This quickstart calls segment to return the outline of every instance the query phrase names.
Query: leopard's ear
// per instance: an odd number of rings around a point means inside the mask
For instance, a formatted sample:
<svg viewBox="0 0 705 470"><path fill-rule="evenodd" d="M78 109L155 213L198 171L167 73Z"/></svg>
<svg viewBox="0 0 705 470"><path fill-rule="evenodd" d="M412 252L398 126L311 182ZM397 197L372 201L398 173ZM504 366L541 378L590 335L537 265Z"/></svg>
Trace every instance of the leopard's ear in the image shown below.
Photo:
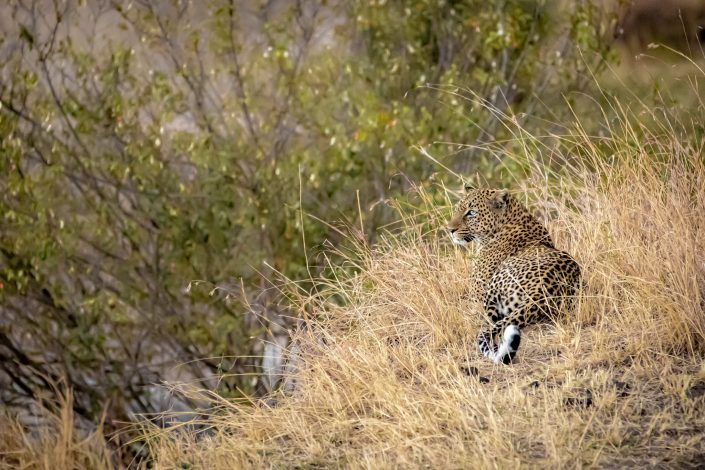
<svg viewBox="0 0 705 470"><path fill-rule="evenodd" d="M489 203L493 209L504 209L507 205L509 196L507 189L502 189L500 190L496 190L490 199Z"/></svg>
<svg viewBox="0 0 705 470"><path fill-rule="evenodd" d="M464 180L464 189L466 193L476 190L483 186L479 172L475 172L471 179Z"/></svg>

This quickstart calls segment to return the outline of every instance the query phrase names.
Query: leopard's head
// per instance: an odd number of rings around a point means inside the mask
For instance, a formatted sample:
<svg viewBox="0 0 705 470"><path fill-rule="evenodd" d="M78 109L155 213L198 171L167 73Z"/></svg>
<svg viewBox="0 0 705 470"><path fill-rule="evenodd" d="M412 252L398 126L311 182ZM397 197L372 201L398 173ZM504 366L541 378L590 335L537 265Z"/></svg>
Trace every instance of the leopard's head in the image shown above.
<svg viewBox="0 0 705 470"><path fill-rule="evenodd" d="M452 241L459 245L465 245L472 241L483 243L492 238L505 222L511 200L511 198L506 189L475 188L466 184L465 188L466 194L456 206L452 217L447 225Z"/></svg>

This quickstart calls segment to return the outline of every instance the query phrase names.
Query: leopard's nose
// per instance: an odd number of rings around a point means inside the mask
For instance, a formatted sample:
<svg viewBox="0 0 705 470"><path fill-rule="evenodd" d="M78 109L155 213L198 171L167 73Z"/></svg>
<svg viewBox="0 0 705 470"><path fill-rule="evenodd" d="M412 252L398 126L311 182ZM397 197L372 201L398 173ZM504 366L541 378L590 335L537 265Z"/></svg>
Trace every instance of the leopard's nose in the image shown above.
<svg viewBox="0 0 705 470"><path fill-rule="evenodd" d="M448 227L449 232L452 234L454 234L457 230L457 228Z"/></svg>

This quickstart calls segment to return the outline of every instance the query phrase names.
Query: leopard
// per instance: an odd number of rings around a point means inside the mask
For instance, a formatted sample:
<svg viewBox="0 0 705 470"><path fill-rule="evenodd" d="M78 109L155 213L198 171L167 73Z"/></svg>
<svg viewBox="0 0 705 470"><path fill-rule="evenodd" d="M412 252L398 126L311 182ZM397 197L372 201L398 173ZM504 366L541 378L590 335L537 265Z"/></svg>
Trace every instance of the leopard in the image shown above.
<svg viewBox="0 0 705 470"><path fill-rule="evenodd" d="M477 347L482 355L497 364L509 364L514 362L521 340L521 330L530 325L546 321L556 321L561 313L570 313L575 307L575 301L582 283L580 266L568 253L557 249L546 227L515 197L506 189L493 189L466 184L464 196L456 205L446 227L454 244L465 247L475 242L477 248L467 296L485 312L486 320L477 337Z"/></svg>

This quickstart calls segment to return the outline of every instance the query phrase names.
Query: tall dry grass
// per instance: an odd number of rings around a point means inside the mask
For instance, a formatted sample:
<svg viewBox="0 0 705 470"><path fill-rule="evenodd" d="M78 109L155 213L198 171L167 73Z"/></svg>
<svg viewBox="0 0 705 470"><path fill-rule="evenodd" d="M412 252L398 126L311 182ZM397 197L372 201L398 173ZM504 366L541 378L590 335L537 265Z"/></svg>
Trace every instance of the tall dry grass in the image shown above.
<svg viewBox="0 0 705 470"><path fill-rule="evenodd" d="M442 230L453 195L441 206L427 193L419 191L417 209L401 208L402 230L389 230L374 247L359 245L348 258L348 270L338 270L332 281L319 281L316 295L293 294L308 325L294 337L299 351L294 392L256 403L233 403L210 396L217 410L201 421L202 429L145 430L157 468L336 468L469 468L621 466L691 467L705 462L705 166L700 123L682 124L655 111L645 116L615 106L604 137L591 136L579 125L550 144L517 130L513 158L530 163L515 194L542 215L560 248L572 253L584 269L585 286L574 313L554 324L525 329L517 364L497 366L479 358L474 341L483 316L464 299L470 277L472 252L451 246Z"/></svg>
<svg viewBox="0 0 705 470"><path fill-rule="evenodd" d="M25 414L22 420L0 411L0 469L26 469L49 470L88 469L97 470L121 468L115 455L107 444L101 426L90 432L80 432L76 424L73 409L73 396L70 389L57 394L60 398L58 403L41 410L35 406Z"/></svg>

